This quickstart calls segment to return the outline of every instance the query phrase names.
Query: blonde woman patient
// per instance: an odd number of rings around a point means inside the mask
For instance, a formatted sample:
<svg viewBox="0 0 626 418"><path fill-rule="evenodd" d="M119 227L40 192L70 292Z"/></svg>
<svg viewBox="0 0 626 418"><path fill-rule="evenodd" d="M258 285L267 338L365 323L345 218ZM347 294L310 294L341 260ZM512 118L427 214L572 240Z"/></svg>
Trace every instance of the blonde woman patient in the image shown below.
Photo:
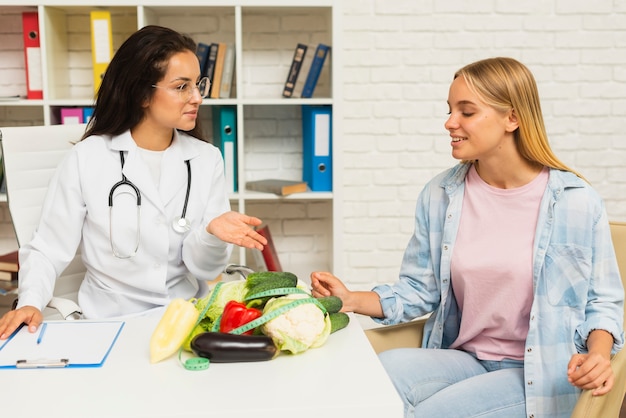
<svg viewBox="0 0 626 418"><path fill-rule="evenodd" d="M594 396L602 396L613 389L614 375L609 358L623 347L623 290L603 201L589 183L555 156L547 139L536 82L528 68L513 58L496 57L471 63L454 73L447 100L449 115L445 123L452 156L461 162L430 180L417 199L414 230L404 255L398 280L394 284L377 286L371 291L352 291L328 271L310 274L314 296L336 295L343 300L344 310L368 315L382 324L394 324L430 314L425 330L422 348L392 349L379 355L405 405L405 417L569 417L583 389L592 390Z"/></svg>

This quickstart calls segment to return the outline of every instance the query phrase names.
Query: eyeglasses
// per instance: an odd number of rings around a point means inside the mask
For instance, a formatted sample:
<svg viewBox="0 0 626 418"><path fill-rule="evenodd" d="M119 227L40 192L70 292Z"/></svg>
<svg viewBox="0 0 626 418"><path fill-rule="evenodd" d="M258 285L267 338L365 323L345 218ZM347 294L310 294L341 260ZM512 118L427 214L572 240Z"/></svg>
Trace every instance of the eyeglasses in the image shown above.
<svg viewBox="0 0 626 418"><path fill-rule="evenodd" d="M164 86L152 85L153 88L162 88L173 91L177 92L181 100L187 102L191 99L196 88L203 99L209 96L211 82L208 77L202 77L197 84L186 82L176 87L168 87Z"/></svg>

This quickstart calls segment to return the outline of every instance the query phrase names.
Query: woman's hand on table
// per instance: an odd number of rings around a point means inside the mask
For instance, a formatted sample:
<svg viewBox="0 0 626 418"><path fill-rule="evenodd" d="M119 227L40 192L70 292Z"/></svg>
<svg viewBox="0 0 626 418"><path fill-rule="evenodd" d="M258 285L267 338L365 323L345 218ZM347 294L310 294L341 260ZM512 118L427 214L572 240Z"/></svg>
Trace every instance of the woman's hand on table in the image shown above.
<svg viewBox="0 0 626 418"><path fill-rule="evenodd" d="M23 323L28 326L29 332L34 333L36 331L43 320L43 316L40 310L32 306L25 306L18 309L9 311L0 318L0 340L4 340L10 337L17 328Z"/></svg>

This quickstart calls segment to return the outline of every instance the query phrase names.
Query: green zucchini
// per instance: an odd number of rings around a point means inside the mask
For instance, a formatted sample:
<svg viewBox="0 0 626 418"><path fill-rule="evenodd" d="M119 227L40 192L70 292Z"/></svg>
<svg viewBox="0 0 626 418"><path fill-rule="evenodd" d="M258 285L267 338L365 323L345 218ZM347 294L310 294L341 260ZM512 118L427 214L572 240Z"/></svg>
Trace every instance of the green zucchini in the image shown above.
<svg viewBox="0 0 626 418"><path fill-rule="evenodd" d="M350 319L346 313L342 312L336 312L334 313L330 313L329 316L331 323L331 334L346 327L349 323Z"/></svg>
<svg viewBox="0 0 626 418"><path fill-rule="evenodd" d="M343 305L342 301L339 297L335 296L327 296L325 297L321 297L317 299L325 308L328 313L336 313L340 311Z"/></svg>
<svg viewBox="0 0 626 418"><path fill-rule="evenodd" d="M298 280L297 276L295 274L288 272L256 272L248 275L246 281L246 286L248 289L246 297L250 296L269 290L280 288L296 287Z"/></svg>

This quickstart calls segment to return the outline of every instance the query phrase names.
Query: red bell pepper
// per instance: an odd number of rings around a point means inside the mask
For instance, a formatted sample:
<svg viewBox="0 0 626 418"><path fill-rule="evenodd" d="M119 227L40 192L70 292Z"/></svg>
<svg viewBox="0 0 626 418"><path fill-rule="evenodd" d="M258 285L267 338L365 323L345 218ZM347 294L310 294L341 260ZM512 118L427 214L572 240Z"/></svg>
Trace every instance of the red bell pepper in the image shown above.
<svg viewBox="0 0 626 418"><path fill-rule="evenodd" d="M224 308L220 322L220 326L219 331L223 333L227 333L258 318L263 315L261 310L254 308L248 308L245 304L232 300L227 302ZM242 334L251 335L254 331L250 330Z"/></svg>

